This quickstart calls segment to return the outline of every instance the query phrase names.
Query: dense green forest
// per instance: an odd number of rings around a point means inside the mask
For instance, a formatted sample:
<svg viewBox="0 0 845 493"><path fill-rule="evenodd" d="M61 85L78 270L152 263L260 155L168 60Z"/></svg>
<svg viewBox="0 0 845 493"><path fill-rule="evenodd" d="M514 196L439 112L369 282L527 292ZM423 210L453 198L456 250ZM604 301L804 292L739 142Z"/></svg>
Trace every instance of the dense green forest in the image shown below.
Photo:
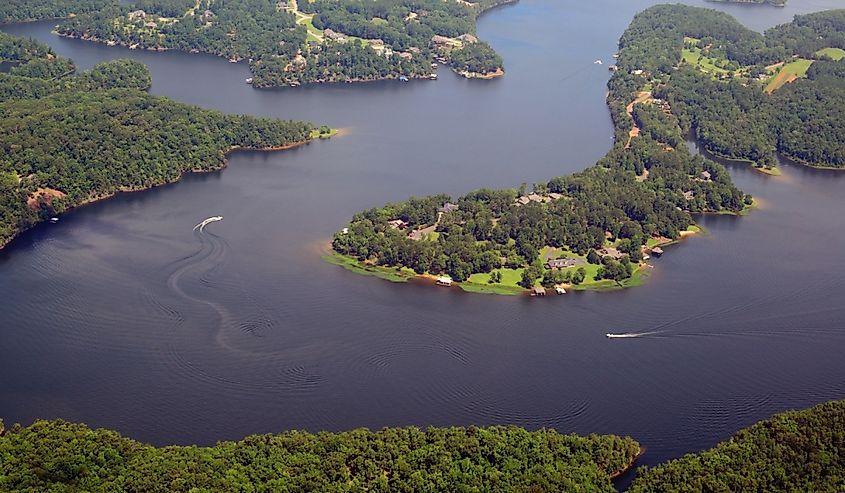
<svg viewBox="0 0 845 493"><path fill-rule="evenodd" d="M4 23L19 22L63 18L73 15L92 12L110 6L114 6L118 4L117 0L3 0L0 4L0 24Z"/></svg>
<svg viewBox="0 0 845 493"><path fill-rule="evenodd" d="M845 490L845 401L833 401L807 410L782 413L739 432L729 440L710 450L695 454L691 454L657 467L639 469L637 477L628 491L632 493L661 492L693 493L698 492L830 492Z"/></svg>
<svg viewBox="0 0 845 493"><path fill-rule="evenodd" d="M486 9L512 0L476 0L472 2L445 2L441 0L333 0L299 1L291 0L139 0L128 6L114 6L66 20L57 29L62 35L119 44L142 49L169 49L212 53L235 61L249 59L255 87L264 87L308 83L430 77L434 58L454 62L455 69L467 75L497 73L502 67L502 60L488 45L473 36L477 16Z"/></svg>
<svg viewBox="0 0 845 493"><path fill-rule="evenodd" d="M18 63L9 73L0 74L0 245L4 245L20 232L71 207L127 190L138 190L178 180L184 172L215 170L225 166L225 153L233 147L268 148L310 140L313 128L310 124L222 114L152 96L143 91L151 85L147 68L135 61L121 60L99 64L89 71L76 75L72 62L56 56L45 45L0 33L0 58Z"/></svg>
<svg viewBox="0 0 845 493"><path fill-rule="evenodd" d="M772 28L763 35L748 29L726 14L701 8L664 5L651 8L637 15L622 38L618 73L610 83L627 96L614 101L613 114L618 122L628 121L624 108L638 91L649 91L652 97L666 102L684 133L691 132L709 152L725 157L750 161L759 167L774 168L778 152L805 165L845 168L845 97L843 73L845 61L831 59L824 51L845 47L845 10L828 11L796 17L792 23Z"/></svg>
<svg viewBox="0 0 845 493"><path fill-rule="evenodd" d="M585 437L559 434L553 430L527 431L516 427L388 428L375 432L362 429L339 433L310 433L293 431L275 435L254 435L237 442L222 442L212 447L176 446L157 448L122 437L116 432L60 421L38 421L25 428L15 425L0 437L0 490L12 492L93 492L118 491L179 492L246 491L258 492L457 491L520 492L558 492L567 491L614 492L610 478L632 465L641 448L632 438L592 435ZM654 468L640 468L628 493L785 491L804 492L840 492L845 484L845 401L834 401L805 410L782 413L743 430L715 448L673 460Z"/></svg>
<svg viewBox="0 0 845 493"><path fill-rule="evenodd" d="M125 438L114 432L61 421L39 421L26 428L14 427L0 438L0 490L8 492L100 492L113 491L154 492L344 492L383 491L408 492L435 491L542 492L565 491L613 492L610 477L630 467L639 452L639 445L630 438L592 435L585 437L559 434L553 430L527 431L516 427L464 428L388 428L374 432L363 429L340 433L311 433L292 431L277 435L254 435L237 442L222 442L212 447L176 446L157 448Z"/></svg>

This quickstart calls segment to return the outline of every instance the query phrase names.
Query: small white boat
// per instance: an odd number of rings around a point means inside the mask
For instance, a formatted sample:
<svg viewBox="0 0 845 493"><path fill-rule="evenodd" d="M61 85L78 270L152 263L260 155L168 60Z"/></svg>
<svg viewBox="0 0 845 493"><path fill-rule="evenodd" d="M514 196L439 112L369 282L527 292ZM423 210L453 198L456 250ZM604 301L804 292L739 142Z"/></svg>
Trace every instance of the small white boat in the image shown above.
<svg viewBox="0 0 845 493"><path fill-rule="evenodd" d="M252 78L249 78L245 79L246 84L252 84L254 79Z"/></svg>
<svg viewBox="0 0 845 493"><path fill-rule="evenodd" d="M403 75L399 77L399 81L406 82L410 81L408 77Z"/></svg>
<svg viewBox="0 0 845 493"><path fill-rule="evenodd" d="M52 217L51 219L50 217L50 222L54 224L58 222L59 220L59 218L57 217Z"/></svg>
<svg viewBox="0 0 845 493"><path fill-rule="evenodd" d="M603 64L602 60L596 60L595 59L594 64L601 65Z"/></svg>
<svg viewBox="0 0 845 493"><path fill-rule="evenodd" d="M606 336L608 338L632 338L639 337L640 334L621 334L607 333Z"/></svg>
<svg viewBox="0 0 845 493"><path fill-rule="evenodd" d="M204 220L198 224L192 229L195 230L199 229L200 232L202 232L204 227L208 224L212 222L222 221L223 217L221 216L213 216Z"/></svg>

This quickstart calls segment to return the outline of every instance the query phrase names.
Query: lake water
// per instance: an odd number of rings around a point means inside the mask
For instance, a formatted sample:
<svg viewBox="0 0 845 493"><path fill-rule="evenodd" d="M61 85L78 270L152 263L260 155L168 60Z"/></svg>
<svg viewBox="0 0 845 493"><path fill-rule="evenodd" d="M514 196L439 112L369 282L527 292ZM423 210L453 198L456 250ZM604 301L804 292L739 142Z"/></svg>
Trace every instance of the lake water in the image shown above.
<svg viewBox="0 0 845 493"><path fill-rule="evenodd" d="M648 0L600 0L585 2L526 0L484 15L478 30L505 57L507 77L493 81L466 81L441 68L440 81L327 86L258 91L243 83L249 68L210 56L132 51L51 36L52 22L5 26L4 31L40 38L85 69L102 60L131 56L151 66L154 93L224 111L308 120L345 129L344 136L281 153L235 153L224 172L187 177L181 183L88 206L29 232L0 253L0 375L0 414L8 423L58 417L109 428L154 444L201 443L289 429L340 430L363 426L510 424L568 432L629 434L649 449L641 462L651 464L714 445L739 429L774 413L845 396L845 305L844 301L845 175L785 165L782 178L767 177L742 166L732 168L736 182L764 203L748 217L703 217L700 222L710 233L669 248L645 286L614 293L581 293L543 299L474 295L418 283L400 285L355 275L319 259L327 240L357 211L410 196L442 192L458 195L479 187L511 187L577 171L595 163L611 146L612 129L605 101L608 68L591 63L597 58L611 64L619 35ZM715 4L757 30L790 20L793 14L841 6L841 0L791 1L787 9ZM604 338L606 332L657 331L653 336L615 341ZM196 236L191 227L212 214L225 217Z"/></svg>

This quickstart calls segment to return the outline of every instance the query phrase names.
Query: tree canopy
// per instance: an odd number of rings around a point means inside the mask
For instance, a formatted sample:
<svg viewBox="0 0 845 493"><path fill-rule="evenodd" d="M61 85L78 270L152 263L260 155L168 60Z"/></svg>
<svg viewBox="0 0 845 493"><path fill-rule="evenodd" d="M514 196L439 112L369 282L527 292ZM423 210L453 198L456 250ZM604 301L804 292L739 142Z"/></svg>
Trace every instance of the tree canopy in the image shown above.
<svg viewBox="0 0 845 493"><path fill-rule="evenodd" d="M224 491L283 492L445 491L532 492L572 491L613 492L610 477L630 467L639 451L639 444L630 438L592 435L585 437L559 434L553 430L527 431L516 427L390 428L374 431L362 429L339 433L311 433L292 431L276 435L254 435L237 442L222 442L212 447L176 446L157 448L125 438L115 432L62 421L38 421L26 428L14 427L0 438L0 490L12 492L134 491L153 492L213 492Z"/></svg>
<svg viewBox="0 0 845 493"><path fill-rule="evenodd" d="M93 12L108 6L114 6L118 5L118 0L3 0L0 4L0 24L5 23L33 21L47 19L65 18L71 15Z"/></svg>
<svg viewBox="0 0 845 493"><path fill-rule="evenodd" d="M775 491L784 492L833 492L845 489L845 401L833 401L807 410L786 412L741 431L725 442L707 451L688 455L653 468L641 468L628 493L666 492L689 493L706 491L719 492Z"/></svg>

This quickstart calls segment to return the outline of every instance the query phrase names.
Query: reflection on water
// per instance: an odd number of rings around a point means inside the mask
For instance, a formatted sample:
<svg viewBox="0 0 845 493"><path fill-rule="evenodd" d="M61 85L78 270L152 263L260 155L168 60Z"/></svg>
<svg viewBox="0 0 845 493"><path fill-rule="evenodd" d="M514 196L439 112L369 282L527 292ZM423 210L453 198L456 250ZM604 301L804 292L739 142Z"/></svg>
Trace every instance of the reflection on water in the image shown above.
<svg viewBox="0 0 845 493"><path fill-rule="evenodd" d="M643 462L650 464L716 443L736 430L772 413L844 396L845 369L842 365L845 265L844 175L784 165L784 177L770 178L741 165L730 167L738 185L767 204L746 217L704 216L699 221L709 231L667 249L645 286L613 293L579 293L543 299L462 294L418 282L401 286L351 273L322 261L316 250L357 211L414 195L442 192L460 194L481 186L513 186L583 169L608 151L613 133L604 100L609 72L592 60L611 60L619 34L647 1L558 2L551 0L527 0L483 17L479 32L505 56L508 77L487 83L468 82L442 70L440 80L258 91L243 83L248 67L212 57L136 52L50 36L51 22L3 27L44 40L85 68L105 59L130 56L151 65L154 93L227 111L310 120L350 129L343 137L279 153L235 152L226 171L186 177L181 183L88 206L26 234L0 255L0 347L9 348L0 359L0 411L7 422L59 417L110 427L151 443L211 443L252 433L297 428L337 430L363 426L515 423L533 428L551 426L563 432L630 434L649 448ZM835 5L794 1L786 9L718 4L759 29L789 19L795 12ZM218 214L226 218L197 235L191 228L204 218ZM605 333L658 332L645 337L609 340Z"/></svg>

